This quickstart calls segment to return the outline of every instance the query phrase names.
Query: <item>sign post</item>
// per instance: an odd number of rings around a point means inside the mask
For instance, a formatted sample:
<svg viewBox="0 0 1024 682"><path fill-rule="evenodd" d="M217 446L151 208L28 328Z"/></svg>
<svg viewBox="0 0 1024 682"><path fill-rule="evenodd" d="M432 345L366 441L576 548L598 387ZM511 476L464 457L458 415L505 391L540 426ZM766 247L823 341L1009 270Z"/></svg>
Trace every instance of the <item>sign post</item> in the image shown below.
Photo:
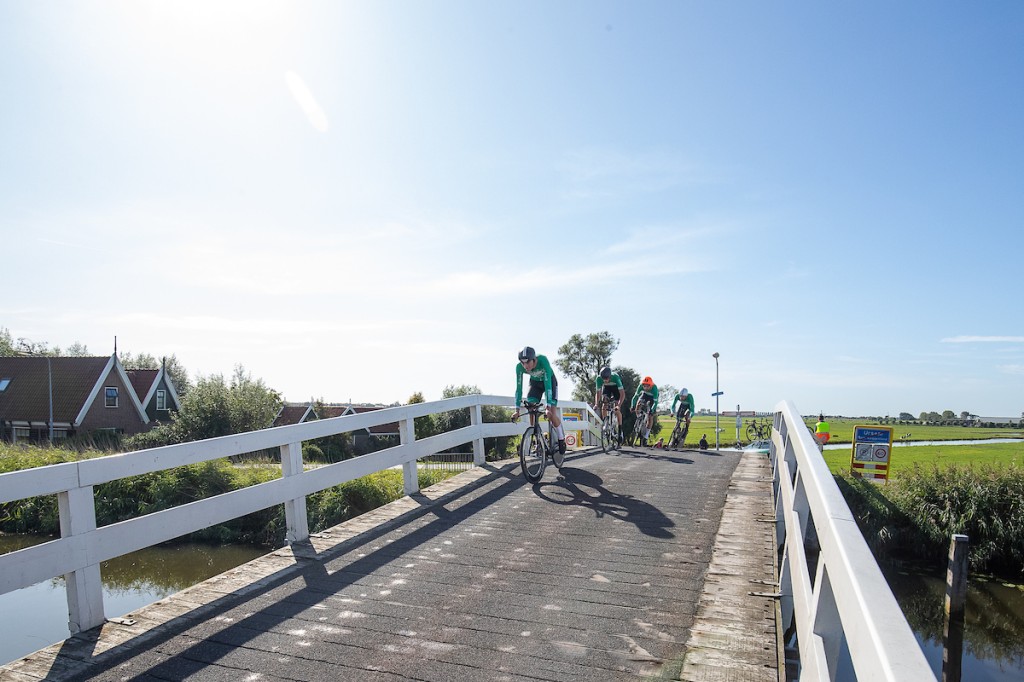
<svg viewBox="0 0 1024 682"><path fill-rule="evenodd" d="M893 428L878 426L855 426L854 430L851 460L851 474L857 477L867 478L873 482L887 482L889 473Z"/></svg>

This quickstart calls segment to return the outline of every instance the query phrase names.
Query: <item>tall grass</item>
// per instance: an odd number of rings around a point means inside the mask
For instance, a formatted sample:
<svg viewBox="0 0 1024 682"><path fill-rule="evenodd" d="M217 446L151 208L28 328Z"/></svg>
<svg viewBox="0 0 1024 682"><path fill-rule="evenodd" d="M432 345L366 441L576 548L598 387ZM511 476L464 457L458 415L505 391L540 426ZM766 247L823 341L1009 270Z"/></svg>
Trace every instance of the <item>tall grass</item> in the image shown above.
<svg viewBox="0 0 1024 682"><path fill-rule="evenodd" d="M869 544L879 558L906 559L924 559L942 566L953 534L969 535L969 563L973 571L1020 577L1024 575L1024 468L1016 466L913 466L903 471L885 487L844 475L837 476L837 480Z"/></svg>

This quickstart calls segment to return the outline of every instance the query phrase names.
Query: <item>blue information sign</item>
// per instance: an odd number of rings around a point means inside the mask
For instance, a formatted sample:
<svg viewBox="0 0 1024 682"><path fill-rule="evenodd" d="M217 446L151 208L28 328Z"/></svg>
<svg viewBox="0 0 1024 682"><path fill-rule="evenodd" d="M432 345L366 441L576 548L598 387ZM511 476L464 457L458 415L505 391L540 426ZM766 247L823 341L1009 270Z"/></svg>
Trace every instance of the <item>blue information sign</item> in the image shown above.
<svg viewBox="0 0 1024 682"><path fill-rule="evenodd" d="M890 428L881 429L868 427L856 426L854 432L854 437L853 439L855 443L883 443L887 444L891 442L891 434L892 432Z"/></svg>

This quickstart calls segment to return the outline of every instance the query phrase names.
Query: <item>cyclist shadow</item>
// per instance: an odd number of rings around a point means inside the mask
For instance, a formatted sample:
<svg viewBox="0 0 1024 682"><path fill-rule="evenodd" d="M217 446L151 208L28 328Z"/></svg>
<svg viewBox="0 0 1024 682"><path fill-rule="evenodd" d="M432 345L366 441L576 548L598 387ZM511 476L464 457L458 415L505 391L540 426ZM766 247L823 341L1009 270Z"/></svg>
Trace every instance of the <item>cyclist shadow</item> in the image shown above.
<svg viewBox="0 0 1024 682"><path fill-rule="evenodd" d="M686 450L681 451L664 449L623 449L617 452L622 455L627 455L633 458L642 458L663 461L668 461L680 464L693 464L694 460L682 455Z"/></svg>
<svg viewBox="0 0 1024 682"><path fill-rule="evenodd" d="M592 509L598 519L607 516L634 524L645 535L662 539L666 539L676 537L669 529L675 523L657 508L649 503L631 496L616 493L603 486L603 478L589 471L566 466L561 470L558 481L534 486L534 491L538 496L556 504L578 506Z"/></svg>

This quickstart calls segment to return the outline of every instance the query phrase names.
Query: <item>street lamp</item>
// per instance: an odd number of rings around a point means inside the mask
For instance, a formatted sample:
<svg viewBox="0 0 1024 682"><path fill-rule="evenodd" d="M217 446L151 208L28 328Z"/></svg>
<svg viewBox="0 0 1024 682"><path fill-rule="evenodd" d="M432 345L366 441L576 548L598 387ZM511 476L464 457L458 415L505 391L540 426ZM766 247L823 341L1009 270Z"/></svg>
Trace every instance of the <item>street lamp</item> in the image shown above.
<svg viewBox="0 0 1024 682"><path fill-rule="evenodd" d="M716 369L716 389L714 396L716 399L716 427L715 431L716 439L716 450L719 450L719 437L720 433L719 422L719 397L723 394L719 389L719 364L718 360L720 356L718 352L713 352L713 358L715 359Z"/></svg>

